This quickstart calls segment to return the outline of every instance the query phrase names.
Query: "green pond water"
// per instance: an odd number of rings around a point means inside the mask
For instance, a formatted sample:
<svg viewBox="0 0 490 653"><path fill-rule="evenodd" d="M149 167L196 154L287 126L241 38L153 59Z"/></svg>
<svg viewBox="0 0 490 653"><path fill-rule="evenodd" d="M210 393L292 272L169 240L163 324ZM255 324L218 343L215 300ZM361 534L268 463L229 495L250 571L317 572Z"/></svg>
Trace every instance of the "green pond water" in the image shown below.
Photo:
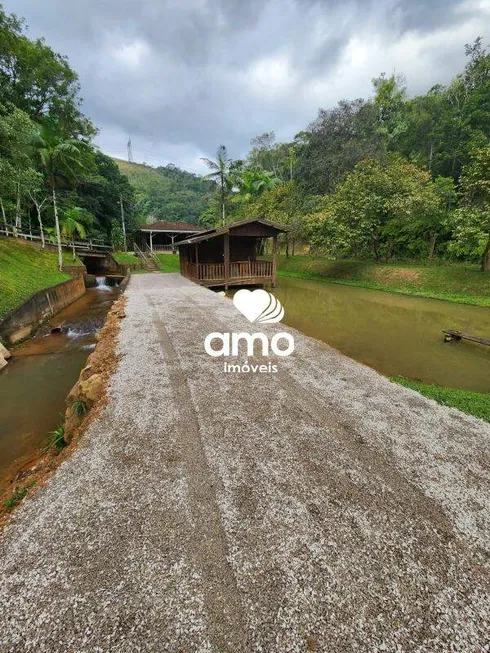
<svg viewBox="0 0 490 653"><path fill-rule="evenodd" d="M490 338L490 309L342 285L291 278L280 278L274 292L285 308L284 323L325 342L351 357L389 376L399 375L425 382L486 393L490 392L490 347L462 341L444 342L442 329L455 329L474 335Z"/></svg>

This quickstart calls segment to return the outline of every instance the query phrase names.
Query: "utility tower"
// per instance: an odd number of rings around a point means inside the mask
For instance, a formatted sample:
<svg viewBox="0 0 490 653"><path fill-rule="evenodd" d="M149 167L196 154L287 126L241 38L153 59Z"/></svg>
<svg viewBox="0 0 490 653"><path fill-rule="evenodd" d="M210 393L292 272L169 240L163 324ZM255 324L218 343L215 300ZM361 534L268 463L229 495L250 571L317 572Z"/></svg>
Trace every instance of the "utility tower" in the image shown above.
<svg viewBox="0 0 490 653"><path fill-rule="evenodd" d="M133 163L133 158L132 149L131 138L129 138L127 145L128 161L129 163Z"/></svg>

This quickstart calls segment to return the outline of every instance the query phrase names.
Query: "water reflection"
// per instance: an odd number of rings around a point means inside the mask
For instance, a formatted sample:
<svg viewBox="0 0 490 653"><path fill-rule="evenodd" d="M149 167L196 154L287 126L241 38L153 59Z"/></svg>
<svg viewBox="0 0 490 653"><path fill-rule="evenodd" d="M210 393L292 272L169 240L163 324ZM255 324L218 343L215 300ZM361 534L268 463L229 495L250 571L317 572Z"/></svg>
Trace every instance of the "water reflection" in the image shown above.
<svg viewBox="0 0 490 653"><path fill-rule="evenodd" d="M443 343L442 328L452 328L485 337L490 337L490 309L358 288L348 286L281 277L274 293L284 305L286 314L283 322L309 335L324 341L351 357L368 365L387 375L400 375L432 383L482 392L490 392L490 348L464 342Z"/></svg>

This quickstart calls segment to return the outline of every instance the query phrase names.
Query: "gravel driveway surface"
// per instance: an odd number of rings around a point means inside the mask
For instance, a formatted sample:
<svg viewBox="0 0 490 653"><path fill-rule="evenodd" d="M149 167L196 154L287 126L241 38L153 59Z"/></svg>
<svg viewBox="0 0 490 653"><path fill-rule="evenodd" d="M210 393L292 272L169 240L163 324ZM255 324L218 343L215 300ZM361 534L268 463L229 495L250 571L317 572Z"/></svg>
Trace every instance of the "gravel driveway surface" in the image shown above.
<svg viewBox="0 0 490 653"><path fill-rule="evenodd" d="M0 539L0 650L59 653L163 651L183 652L305 652L398 651L475 653L490 650L489 543L489 424L436 404L284 325L252 327L235 309L232 302L173 274L146 274L131 278L119 346L123 358L112 380L107 407L54 477L19 509ZM222 360L205 354L202 343L209 331L259 331L271 334L284 329L295 335L296 348L292 357L277 359L278 374L224 373Z"/></svg>

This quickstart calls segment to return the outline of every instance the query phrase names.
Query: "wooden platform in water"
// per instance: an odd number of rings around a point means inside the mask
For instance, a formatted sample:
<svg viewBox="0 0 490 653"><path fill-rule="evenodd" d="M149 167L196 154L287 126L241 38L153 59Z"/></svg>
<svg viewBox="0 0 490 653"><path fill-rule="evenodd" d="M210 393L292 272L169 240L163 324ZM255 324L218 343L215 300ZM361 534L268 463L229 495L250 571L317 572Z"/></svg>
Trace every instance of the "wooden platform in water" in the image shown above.
<svg viewBox="0 0 490 653"><path fill-rule="evenodd" d="M445 335L445 340L449 341L453 339L462 340L466 340L480 344L490 346L490 339L469 335L459 331L448 329L450 330L442 330Z"/></svg>

